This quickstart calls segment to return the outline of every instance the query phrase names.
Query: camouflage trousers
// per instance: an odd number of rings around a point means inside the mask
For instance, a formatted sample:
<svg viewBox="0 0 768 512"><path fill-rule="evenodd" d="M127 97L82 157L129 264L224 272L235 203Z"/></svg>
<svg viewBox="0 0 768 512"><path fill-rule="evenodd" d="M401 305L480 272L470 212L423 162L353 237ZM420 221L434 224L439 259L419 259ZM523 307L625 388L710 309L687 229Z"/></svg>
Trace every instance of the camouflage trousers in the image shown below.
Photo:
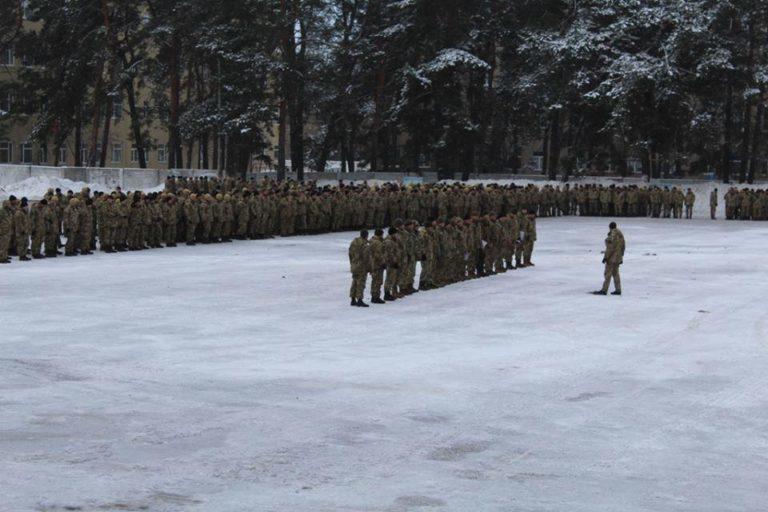
<svg viewBox="0 0 768 512"><path fill-rule="evenodd" d="M53 231L47 231L45 238L45 255L53 255L57 254L59 243L58 234Z"/></svg>
<svg viewBox="0 0 768 512"><path fill-rule="evenodd" d="M710 215L712 220L715 220L716 218L716 206L710 206Z"/></svg>
<svg viewBox="0 0 768 512"><path fill-rule="evenodd" d="M29 237L28 233L17 233L16 238L16 252L19 257L26 257L28 252L29 242Z"/></svg>
<svg viewBox="0 0 768 512"><path fill-rule="evenodd" d="M387 266L386 272L386 276L384 285L385 293L393 295L398 292L398 269L391 266Z"/></svg>
<svg viewBox="0 0 768 512"><path fill-rule="evenodd" d="M78 239L79 237L79 249L83 252L89 252L91 249L92 236L91 229L91 225L83 226L82 225Z"/></svg>
<svg viewBox="0 0 768 512"><path fill-rule="evenodd" d="M192 222L187 222L186 227L186 243L194 243L196 239L197 224Z"/></svg>
<svg viewBox="0 0 768 512"><path fill-rule="evenodd" d="M8 257L8 251L10 244L10 236L9 232L4 234L0 234L0 262L5 261Z"/></svg>
<svg viewBox="0 0 768 512"><path fill-rule="evenodd" d="M365 288L367 276L367 272L353 272L352 275L352 284L350 290L350 298L356 300L362 300L364 295Z"/></svg>
<svg viewBox="0 0 768 512"><path fill-rule="evenodd" d="M65 230L66 243L65 246L65 254L69 255L74 254L77 247L77 236L75 230Z"/></svg>
<svg viewBox="0 0 768 512"><path fill-rule="evenodd" d="M531 240L526 240L523 245L523 261L525 266L531 264L531 260L532 254L534 247L535 242Z"/></svg>
<svg viewBox="0 0 768 512"><path fill-rule="evenodd" d="M693 210L693 206L686 206L685 211L686 219L692 219Z"/></svg>
<svg viewBox="0 0 768 512"><path fill-rule="evenodd" d="M415 274L415 261L409 258L401 263L400 268L398 274L398 285L401 290L407 290L413 287L414 278Z"/></svg>
<svg viewBox="0 0 768 512"><path fill-rule="evenodd" d="M421 262L421 272L420 276L419 283L420 288L426 284L429 285L433 285L434 260L430 258L426 258L425 260Z"/></svg>
<svg viewBox="0 0 768 512"><path fill-rule="evenodd" d="M381 292L384 280L384 269L379 269L371 272L372 279L371 286L371 296L373 299L377 299L381 298Z"/></svg>
<svg viewBox="0 0 768 512"><path fill-rule="evenodd" d="M615 263L606 263L604 273L604 281L602 291L607 293L608 292L611 280L613 280L615 290L619 292L621 291L621 283L619 271L619 264Z"/></svg>
<svg viewBox="0 0 768 512"><path fill-rule="evenodd" d="M36 256L40 254L44 239L44 232L40 231L35 231L32 236L31 241L31 255Z"/></svg>
<svg viewBox="0 0 768 512"><path fill-rule="evenodd" d="M171 245L176 243L177 237L177 225L175 222L171 222L165 225L164 234L164 238L166 245Z"/></svg>
<svg viewBox="0 0 768 512"><path fill-rule="evenodd" d="M484 263L484 269L486 273L494 272L494 265L497 263L498 253L496 246L491 244L487 244L485 248ZM496 270L498 271L498 267Z"/></svg>

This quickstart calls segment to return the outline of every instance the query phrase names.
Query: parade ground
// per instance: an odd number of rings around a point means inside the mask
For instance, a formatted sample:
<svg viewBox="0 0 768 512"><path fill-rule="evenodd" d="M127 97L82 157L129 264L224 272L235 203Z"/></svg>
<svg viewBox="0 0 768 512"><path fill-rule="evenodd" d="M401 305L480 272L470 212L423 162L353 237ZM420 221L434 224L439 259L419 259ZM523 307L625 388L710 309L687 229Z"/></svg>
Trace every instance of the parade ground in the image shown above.
<svg viewBox="0 0 768 512"><path fill-rule="evenodd" d="M123 510L237 512L622 511L755 512L765 510L768 454L768 223L656 219L616 219L627 240L622 297L589 295L602 284L601 256L609 218L540 218L533 267L454 285L367 309L350 307L347 250L354 232L38 261L3 266L0 277L0 511L104 511Z"/></svg>

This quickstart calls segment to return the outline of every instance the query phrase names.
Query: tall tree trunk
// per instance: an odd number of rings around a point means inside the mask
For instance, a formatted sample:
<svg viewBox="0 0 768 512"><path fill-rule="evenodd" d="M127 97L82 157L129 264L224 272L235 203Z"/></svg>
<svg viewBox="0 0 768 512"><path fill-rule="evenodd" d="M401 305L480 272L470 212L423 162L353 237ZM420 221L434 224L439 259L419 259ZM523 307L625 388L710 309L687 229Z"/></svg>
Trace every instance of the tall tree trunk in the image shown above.
<svg viewBox="0 0 768 512"><path fill-rule="evenodd" d="M101 152L99 158L99 167L105 167L106 163L110 139L111 124L113 111L113 104L114 100L111 96L107 96L111 101L107 103L104 114L104 124L102 133ZM79 151L79 148L75 149Z"/></svg>
<svg viewBox="0 0 768 512"><path fill-rule="evenodd" d="M347 154L348 160L348 168L350 173L356 172L356 150L357 128L355 127L349 131L348 138L348 150Z"/></svg>
<svg viewBox="0 0 768 512"><path fill-rule="evenodd" d="M289 71L285 69L290 61L289 58L289 44L292 37L289 37L292 27L288 20L287 13L287 0L280 0L281 32L281 44L283 55L283 60L284 68L281 72L280 96L278 120L278 154L277 179L281 181L285 180L286 174L286 138L288 99L290 95L290 83L288 75Z"/></svg>
<svg viewBox="0 0 768 512"><path fill-rule="evenodd" d="M179 130L180 108L181 80L180 76L181 44L180 39L178 34L174 33L171 40L169 62L170 99L169 110L169 135L168 150L169 154L168 165L169 169L183 168L181 143Z"/></svg>
<svg viewBox="0 0 768 512"><path fill-rule="evenodd" d="M83 143L82 132L83 125L82 114L82 104L78 106L76 113L75 126L75 147L78 148L82 147ZM76 149L74 163L75 167L83 167L82 152ZM58 153L57 151L56 159L58 160Z"/></svg>
<svg viewBox="0 0 768 512"><path fill-rule="evenodd" d="M754 133L751 148L749 170L747 181L751 184L753 183L758 170L758 160L763 139L762 134L762 128L765 117L765 109L764 94L761 94L758 101Z"/></svg>
<svg viewBox="0 0 768 512"><path fill-rule="evenodd" d="M726 93L724 119L724 141L722 145L722 178L724 183L730 183L731 157L731 152L733 124L733 86L730 77L726 87Z"/></svg>
<svg viewBox="0 0 768 512"><path fill-rule="evenodd" d="M556 180L559 168L561 145L561 113L559 109L553 112L552 119L551 134L551 138L549 179L552 180Z"/></svg>
<svg viewBox="0 0 768 512"><path fill-rule="evenodd" d="M134 141L134 145L138 153L139 167L144 170L147 166L144 147L143 135L141 129L141 125L140 114L137 108L136 101L136 96L133 78L128 78L125 83L124 87L128 98L130 116L131 118L131 128Z"/></svg>
<svg viewBox="0 0 768 512"><path fill-rule="evenodd" d="M382 117L381 113L384 90L384 82L385 78L382 61L376 75L376 87L374 93L374 113L371 142L370 172L376 172L379 166Z"/></svg>
<svg viewBox="0 0 768 512"><path fill-rule="evenodd" d="M97 160L98 133L101 120L101 109L105 102L104 93L104 80L103 73L104 61L102 58L96 68L96 81L93 94L93 110L91 124L90 140L88 148L88 159L87 166L95 167ZM82 153L80 147L75 147L75 153Z"/></svg>
<svg viewBox="0 0 768 512"><path fill-rule="evenodd" d="M740 172L739 179L740 183L746 182L749 163L751 136L752 110L753 102L751 93L744 95L744 101L742 123L742 134L740 162ZM754 21L750 20L748 29L749 47L747 61L747 75L749 78L747 81L747 88L751 89L754 85L752 78L753 74L755 47L756 42L754 26Z"/></svg>
<svg viewBox="0 0 768 512"><path fill-rule="evenodd" d="M293 83L289 114L290 120L290 144L292 171L296 173L297 180L301 182L304 178L304 131L306 100L305 93L306 69L306 49L307 41L306 26L303 21L299 19L300 35L300 51L296 53L297 44L294 38L291 45L291 49L294 55L292 59L296 71L292 78Z"/></svg>
<svg viewBox="0 0 768 512"><path fill-rule="evenodd" d="M201 135L199 143L200 151L200 155L199 168L204 169L209 169L209 133L210 132L206 131Z"/></svg>
<svg viewBox="0 0 768 512"><path fill-rule="evenodd" d="M543 140L543 144L542 151L543 155L542 170L542 175L549 176L550 156L550 139L551 123L548 122L544 133Z"/></svg>
<svg viewBox="0 0 768 512"><path fill-rule="evenodd" d="M221 169L219 162L219 141L220 137L218 133L213 137L212 157L212 161L213 165L212 169Z"/></svg>
<svg viewBox="0 0 768 512"><path fill-rule="evenodd" d="M520 171L521 164L521 160L518 130L518 126L516 124L513 128L512 139L512 147L511 160L512 170L513 174L517 175Z"/></svg>

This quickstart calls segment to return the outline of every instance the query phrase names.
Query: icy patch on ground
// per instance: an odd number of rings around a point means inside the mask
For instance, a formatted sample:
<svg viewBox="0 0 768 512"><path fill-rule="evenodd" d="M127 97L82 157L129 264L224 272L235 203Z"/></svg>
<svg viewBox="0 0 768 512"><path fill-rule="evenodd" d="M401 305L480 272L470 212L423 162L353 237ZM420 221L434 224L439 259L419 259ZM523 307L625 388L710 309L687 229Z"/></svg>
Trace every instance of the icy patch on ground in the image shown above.
<svg viewBox="0 0 768 512"><path fill-rule="evenodd" d="M695 512L762 511L768 478L766 385L768 314L764 308L768 270L761 262L768 247L768 227L765 223L618 219L629 244L623 272L625 295L619 298L588 295L601 281L600 254L609 219L541 219L534 268L418 294L401 301L365 310L349 307L346 253L351 233L15 263L0 270L0 511L135 510L243 512L540 510L569 512L674 510Z"/></svg>

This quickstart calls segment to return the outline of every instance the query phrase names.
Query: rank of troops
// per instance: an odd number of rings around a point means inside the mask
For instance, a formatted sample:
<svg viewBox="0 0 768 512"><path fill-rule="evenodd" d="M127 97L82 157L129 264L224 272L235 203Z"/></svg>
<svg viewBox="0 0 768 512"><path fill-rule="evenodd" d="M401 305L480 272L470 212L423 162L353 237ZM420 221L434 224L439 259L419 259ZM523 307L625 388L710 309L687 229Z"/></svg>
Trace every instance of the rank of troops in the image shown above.
<svg viewBox="0 0 768 512"><path fill-rule="evenodd" d="M724 196L726 219L731 220L768 220L768 191L760 189L744 189L730 188Z"/></svg>
<svg viewBox="0 0 768 512"><path fill-rule="evenodd" d="M537 235L535 214L513 208L510 212L498 216L493 213L479 217L440 219L429 222L422 227L417 220L402 221L396 218L384 238L384 229L376 228L371 239L367 230L363 230L351 243L348 251L352 281L350 290L351 306L370 307L363 300L369 273L371 277L371 302L378 305L421 291L430 290L466 280L480 278L534 265L531 259ZM416 288L417 263L421 270Z"/></svg>
<svg viewBox="0 0 768 512"><path fill-rule="evenodd" d="M445 224L453 224L453 219L478 219L492 214L498 219L511 213L526 211L541 217L575 215L681 217L684 205L690 218L695 198L690 189L686 195L676 188L589 185L563 186L468 185L459 183L404 186L396 184L319 186L315 183L279 182L272 180L249 181L233 178L192 178L168 177L163 192L150 193L114 191L110 193L92 193L87 187L78 193L49 190L41 201L32 203L12 197L0 207L0 262L8 262L8 254L18 255L20 260L58 256L62 247L65 255L91 254L96 248L108 253L188 244L226 242L236 239L254 239L390 226L398 219L412 219L425 226L439 219Z"/></svg>

